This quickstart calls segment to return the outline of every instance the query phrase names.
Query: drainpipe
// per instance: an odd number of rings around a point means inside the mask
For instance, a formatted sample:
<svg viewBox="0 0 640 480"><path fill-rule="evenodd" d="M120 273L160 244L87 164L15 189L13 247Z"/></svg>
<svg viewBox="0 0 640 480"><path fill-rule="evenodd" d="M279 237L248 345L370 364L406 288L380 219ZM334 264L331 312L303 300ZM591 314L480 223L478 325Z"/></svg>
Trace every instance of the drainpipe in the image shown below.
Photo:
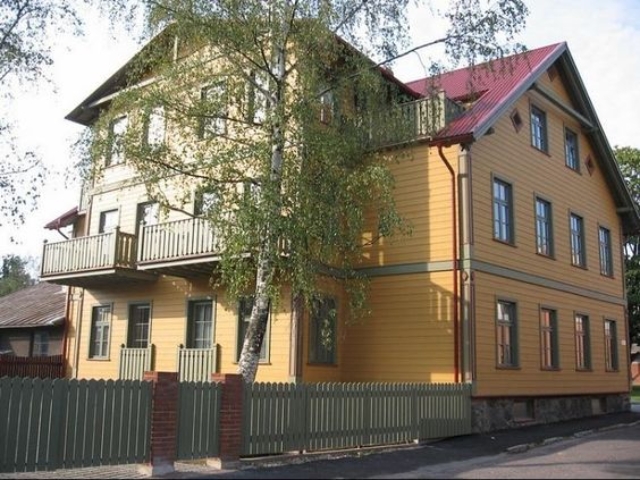
<svg viewBox="0 0 640 480"><path fill-rule="evenodd" d="M74 359L73 378L78 378L79 359L80 349L80 338L81 332L82 318L84 299L84 288L82 288L80 294L79 293L80 298L77 307L76 312L76 316L75 347Z"/></svg>
<svg viewBox="0 0 640 480"><path fill-rule="evenodd" d="M459 273L458 264L458 238L457 215L457 201L456 176L454 170L442 151L442 144L438 144L438 153L441 159L449 171L451 175L452 211L452 235L453 239L452 254L453 290L453 312L454 334L454 382L459 383L460 370L459 363L459 310L458 277Z"/></svg>
<svg viewBox="0 0 640 480"><path fill-rule="evenodd" d="M69 327L70 321L70 306L72 299L72 287L67 287L65 313L63 334L62 343L62 359L64 367L63 373L65 378L67 377L66 372L68 356L67 354L68 334Z"/></svg>

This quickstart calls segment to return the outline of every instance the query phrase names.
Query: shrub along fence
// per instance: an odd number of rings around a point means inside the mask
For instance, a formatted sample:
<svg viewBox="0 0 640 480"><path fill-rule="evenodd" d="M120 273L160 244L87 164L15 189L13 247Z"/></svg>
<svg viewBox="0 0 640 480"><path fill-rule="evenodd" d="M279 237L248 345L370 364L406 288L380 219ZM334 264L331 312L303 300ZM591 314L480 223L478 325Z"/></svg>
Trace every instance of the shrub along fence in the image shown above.
<svg viewBox="0 0 640 480"><path fill-rule="evenodd" d="M209 463L225 468L231 466L245 456L300 452L402 443L471 433L471 384L318 383L314 384L264 383L244 384L241 376L232 374L212 374L212 382L180 382L176 372L145 372L144 380L89 380L14 378L0 378L0 472L48 470L110 464L138 463L143 474L160 475L172 471L176 460L206 459Z"/></svg>

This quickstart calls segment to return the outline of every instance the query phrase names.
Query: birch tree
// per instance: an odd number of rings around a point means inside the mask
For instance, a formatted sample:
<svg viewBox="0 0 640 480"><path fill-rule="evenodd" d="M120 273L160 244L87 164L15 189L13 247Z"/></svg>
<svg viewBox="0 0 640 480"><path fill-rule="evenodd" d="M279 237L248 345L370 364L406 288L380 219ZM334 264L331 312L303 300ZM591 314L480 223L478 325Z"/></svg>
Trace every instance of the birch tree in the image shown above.
<svg viewBox="0 0 640 480"><path fill-rule="evenodd" d="M281 300L282 286L290 287L296 305L311 305L318 292L318 277L323 276L341 284L347 293L351 316L367 314L366 282L354 269L364 246L362 232L366 216L373 216L378 227L378 238L407 234L411 226L397 214L393 200L394 182L388 166L399 159L400 151L375 149L376 133L398 128L384 122L385 114L396 104L411 99L411 93L393 80L386 69L389 61L417 47L408 45L407 15L411 0L201 0L159 0L143 3L150 27L161 32L143 50L129 72L129 88L120 91L94 127L91 159L105 158L114 142L106 133L121 112L142 112L130 117L127 133L120 140L127 159L152 196L167 209L185 210L193 191L184 178L191 178L207 196L205 212L216 232L222 259L211 278L234 298L249 294L254 301L237 369L247 382L254 381L270 308ZM451 25L446 35L429 43L443 45L453 61L473 62L509 53L519 45L513 40L522 27L528 10L520 0L503 0L490 5L480 1L457 0L444 15ZM149 133L150 125L165 125L167 135L160 140ZM94 174L99 174L99 163L94 161ZM186 186L176 195L176 185ZM174 193L168 193L172 177Z"/></svg>

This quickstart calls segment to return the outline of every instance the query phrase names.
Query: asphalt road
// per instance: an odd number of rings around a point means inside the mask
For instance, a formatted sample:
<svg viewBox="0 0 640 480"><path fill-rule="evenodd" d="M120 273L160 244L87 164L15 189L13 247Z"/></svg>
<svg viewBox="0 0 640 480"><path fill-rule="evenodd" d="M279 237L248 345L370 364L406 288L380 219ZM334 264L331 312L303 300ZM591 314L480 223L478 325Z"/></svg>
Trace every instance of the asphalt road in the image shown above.
<svg viewBox="0 0 640 480"><path fill-rule="evenodd" d="M423 467L393 475L373 476L368 478L436 478L499 479L542 479L561 478L584 479L595 478L602 479L606 478L615 479L640 478L640 424L628 427L596 433L585 437L562 440L517 454L507 453L461 461Z"/></svg>

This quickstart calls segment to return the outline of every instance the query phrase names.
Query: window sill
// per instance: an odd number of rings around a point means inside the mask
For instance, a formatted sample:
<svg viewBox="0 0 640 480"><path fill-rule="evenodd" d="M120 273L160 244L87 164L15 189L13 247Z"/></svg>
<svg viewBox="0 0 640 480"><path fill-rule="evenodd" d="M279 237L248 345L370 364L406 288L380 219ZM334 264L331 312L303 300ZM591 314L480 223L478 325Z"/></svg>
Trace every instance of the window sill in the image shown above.
<svg viewBox="0 0 640 480"><path fill-rule="evenodd" d="M512 365L496 365L495 369L496 368L498 370L521 370L521 368L520 366Z"/></svg>
<svg viewBox="0 0 640 480"><path fill-rule="evenodd" d="M511 242L499 239L500 238L493 237L493 241L509 247L517 248L517 247L514 242Z"/></svg>
<svg viewBox="0 0 640 480"><path fill-rule="evenodd" d="M337 368L339 365L336 363L329 363L311 362L307 362L306 366L307 365L309 367L326 367Z"/></svg>
<svg viewBox="0 0 640 480"><path fill-rule="evenodd" d="M605 373L618 373L621 371L618 369L605 369Z"/></svg>
<svg viewBox="0 0 640 480"><path fill-rule="evenodd" d="M576 368L575 371L578 372L591 372L593 371L592 368L588 368L587 367L583 368Z"/></svg>
<svg viewBox="0 0 640 480"><path fill-rule="evenodd" d="M86 361L97 362L109 362L111 358L107 357L88 357L87 356Z"/></svg>
<svg viewBox="0 0 640 480"><path fill-rule="evenodd" d="M569 170L579 175L581 175L581 171L579 169L575 168L573 168L565 163L565 167Z"/></svg>
<svg viewBox="0 0 640 480"><path fill-rule="evenodd" d="M549 152L547 150L541 149L536 146L532 144L531 147L532 148L536 151L541 153L550 158L551 158L551 156Z"/></svg>
<svg viewBox="0 0 640 480"><path fill-rule="evenodd" d="M615 278L613 274L606 274L601 272L600 275L603 277L614 280Z"/></svg>
<svg viewBox="0 0 640 480"><path fill-rule="evenodd" d="M536 255L540 257L555 261L556 259L556 257L552 254L550 255L538 252L536 252Z"/></svg>
<svg viewBox="0 0 640 480"><path fill-rule="evenodd" d="M541 367L540 369L541 371L550 372L557 372L561 371L560 367Z"/></svg>
<svg viewBox="0 0 640 480"><path fill-rule="evenodd" d="M586 265L585 266L572 263L571 266L582 270L588 271L588 269Z"/></svg>

